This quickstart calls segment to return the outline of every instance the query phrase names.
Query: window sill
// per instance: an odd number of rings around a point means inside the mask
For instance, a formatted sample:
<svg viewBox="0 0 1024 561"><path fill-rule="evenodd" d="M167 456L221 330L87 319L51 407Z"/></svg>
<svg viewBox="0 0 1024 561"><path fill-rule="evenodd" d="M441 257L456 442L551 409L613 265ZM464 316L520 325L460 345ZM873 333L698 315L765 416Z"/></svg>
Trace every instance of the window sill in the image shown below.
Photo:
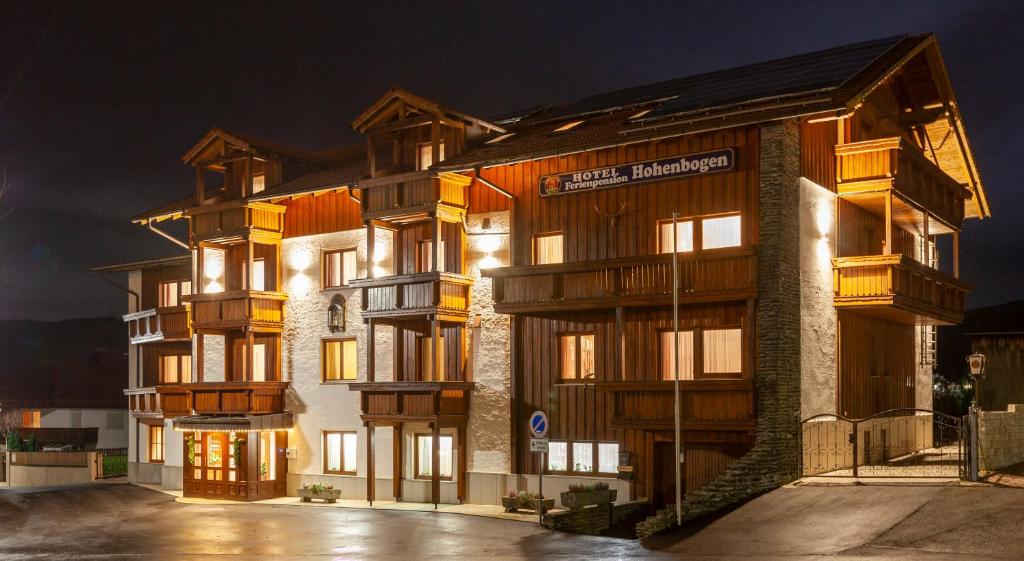
<svg viewBox="0 0 1024 561"><path fill-rule="evenodd" d="M358 383L358 379L345 379L343 380L321 380L320 385L346 385L354 383Z"/></svg>
<svg viewBox="0 0 1024 561"><path fill-rule="evenodd" d="M323 471L321 475L330 476L337 476L356 477L358 473L354 471L348 472L350 471Z"/></svg>
<svg viewBox="0 0 1024 561"><path fill-rule="evenodd" d="M579 385L577 386L594 385L599 381L595 378L588 378L586 379L561 379L553 384L555 386L562 386Z"/></svg>
<svg viewBox="0 0 1024 561"><path fill-rule="evenodd" d="M428 475L417 474L413 480L418 481L432 481L432 477ZM453 482L455 478L451 477L439 477L440 481L445 482Z"/></svg>

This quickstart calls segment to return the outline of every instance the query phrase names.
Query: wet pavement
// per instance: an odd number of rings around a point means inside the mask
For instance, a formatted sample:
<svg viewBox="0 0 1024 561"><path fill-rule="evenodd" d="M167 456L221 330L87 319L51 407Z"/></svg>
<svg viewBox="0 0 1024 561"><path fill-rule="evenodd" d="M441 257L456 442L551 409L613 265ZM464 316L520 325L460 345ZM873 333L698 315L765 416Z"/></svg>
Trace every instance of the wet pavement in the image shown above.
<svg viewBox="0 0 1024 561"><path fill-rule="evenodd" d="M0 490L0 558L5 559L380 559L592 559L669 558L678 559L869 560L1024 559L1024 490L992 487L918 486L808 486L779 489L698 528L641 541L552 533L531 523L443 513L306 507L285 505L202 505L177 503L168 495L124 483L26 490Z"/></svg>

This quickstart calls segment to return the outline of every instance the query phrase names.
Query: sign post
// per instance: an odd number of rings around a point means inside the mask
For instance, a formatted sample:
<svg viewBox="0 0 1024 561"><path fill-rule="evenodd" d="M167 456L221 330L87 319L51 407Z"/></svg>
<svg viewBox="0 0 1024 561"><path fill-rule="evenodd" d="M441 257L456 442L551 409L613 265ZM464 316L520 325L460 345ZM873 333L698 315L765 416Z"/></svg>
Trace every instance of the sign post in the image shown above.
<svg viewBox="0 0 1024 561"><path fill-rule="evenodd" d="M543 482L543 474L545 467L545 461L548 450L549 440L546 438L548 430L548 419L546 415L543 411L535 411L530 417L528 422L532 436L531 441L531 452L537 453L541 454L541 463L538 480L539 484L539 506L538 510L539 516L539 524L543 525L544 508Z"/></svg>

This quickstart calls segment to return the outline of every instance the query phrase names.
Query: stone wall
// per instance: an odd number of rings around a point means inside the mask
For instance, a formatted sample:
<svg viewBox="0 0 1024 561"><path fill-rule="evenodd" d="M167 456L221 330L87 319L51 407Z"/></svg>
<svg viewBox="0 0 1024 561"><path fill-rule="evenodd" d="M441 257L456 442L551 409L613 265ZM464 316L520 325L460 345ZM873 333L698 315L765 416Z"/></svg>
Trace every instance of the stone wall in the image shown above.
<svg viewBox="0 0 1024 561"><path fill-rule="evenodd" d="M599 535L614 525L625 520L639 520L648 514L650 509L650 503L637 501L616 504L600 505L593 505L577 510L561 510L545 513L543 524L548 529L572 533L594 535Z"/></svg>
<svg viewBox="0 0 1024 561"><path fill-rule="evenodd" d="M799 127L795 119L763 125L760 130L760 190L757 325L757 365L755 377L757 412L755 446L749 453L732 464L723 474L699 491L685 498L686 519L691 519L774 489L799 477L800 453L801 366L800 203L800 156Z"/></svg>
<svg viewBox="0 0 1024 561"><path fill-rule="evenodd" d="M1006 411L982 411L979 415L979 444L980 468L982 472L998 470L1005 467L1024 462L1024 404L1009 404Z"/></svg>

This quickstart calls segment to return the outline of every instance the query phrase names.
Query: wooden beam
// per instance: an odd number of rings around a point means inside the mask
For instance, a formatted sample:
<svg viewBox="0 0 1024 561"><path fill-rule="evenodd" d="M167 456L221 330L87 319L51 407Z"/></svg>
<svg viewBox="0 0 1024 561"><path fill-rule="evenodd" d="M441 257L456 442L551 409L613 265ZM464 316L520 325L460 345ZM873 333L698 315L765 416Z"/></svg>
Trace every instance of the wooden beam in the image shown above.
<svg viewBox="0 0 1024 561"><path fill-rule="evenodd" d="M204 362L203 358L204 352L204 335L201 333L196 333L196 341L195 345L196 349L196 370L194 378L196 382L204 382Z"/></svg>
<svg viewBox="0 0 1024 561"><path fill-rule="evenodd" d="M434 215L432 222L432 236L431 259L431 271L438 272L442 257L441 248L441 233L443 223L441 217Z"/></svg>
<svg viewBox="0 0 1024 561"><path fill-rule="evenodd" d="M196 192L195 197L197 206L202 205L204 201L205 193L205 169L201 166L196 166Z"/></svg>
<svg viewBox="0 0 1024 561"><path fill-rule="evenodd" d="M466 426L463 424L458 426L457 434L458 446L458 456L457 497L461 504L466 502L467 498L467 479L468 475L467 466L467 453L468 443Z"/></svg>
<svg viewBox="0 0 1024 561"><path fill-rule="evenodd" d="M440 160L440 114L435 114L431 122L431 135L432 165L437 165Z"/></svg>
<svg viewBox="0 0 1024 561"><path fill-rule="evenodd" d="M365 423L367 433L366 438L367 489L366 490L367 499L371 505L375 498L375 455L374 442L375 428L372 422Z"/></svg>
<svg viewBox="0 0 1024 561"><path fill-rule="evenodd" d="M253 357L254 345L254 332L249 328L246 332L245 348L244 352L245 364L244 380L250 382L255 381L254 378Z"/></svg>
<svg viewBox="0 0 1024 561"><path fill-rule="evenodd" d="M952 235L953 237L952 243L953 247L953 277L959 279L960 243L960 236L959 231L954 231Z"/></svg>
<svg viewBox="0 0 1024 561"><path fill-rule="evenodd" d="M902 128L910 128L929 125L939 120L947 118L947 112L945 107L937 107L929 109L916 109L912 111L900 113L898 118L899 124Z"/></svg>
<svg viewBox="0 0 1024 561"><path fill-rule="evenodd" d="M431 381L443 381L445 377L445 373L443 372L442 355L443 350L441 340L441 322L436 319L432 321L431 328L432 356L428 358L432 363L432 377Z"/></svg>
<svg viewBox="0 0 1024 561"><path fill-rule="evenodd" d="M403 458L403 437L402 424L398 423L393 426L393 495L396 502L401 502L402 498ZM400 342L395 344L400 347ZM397 396L400 400L402 396Z"/></svg>
<svg viewBox="0 0 1024 561"><path fill-rule="evenodd" d="M371 382L375 381L375 331L376 327L373 318L368 318L367 320L367 381Z"/></svg>
<svg viewBox="0 0 1024 561"><path fill-rule="evenodd" d="M890 190L886 192L885 199L885 233L883 254L888 255L892 253L892 218L893 198L892 191Z"/></svg>

